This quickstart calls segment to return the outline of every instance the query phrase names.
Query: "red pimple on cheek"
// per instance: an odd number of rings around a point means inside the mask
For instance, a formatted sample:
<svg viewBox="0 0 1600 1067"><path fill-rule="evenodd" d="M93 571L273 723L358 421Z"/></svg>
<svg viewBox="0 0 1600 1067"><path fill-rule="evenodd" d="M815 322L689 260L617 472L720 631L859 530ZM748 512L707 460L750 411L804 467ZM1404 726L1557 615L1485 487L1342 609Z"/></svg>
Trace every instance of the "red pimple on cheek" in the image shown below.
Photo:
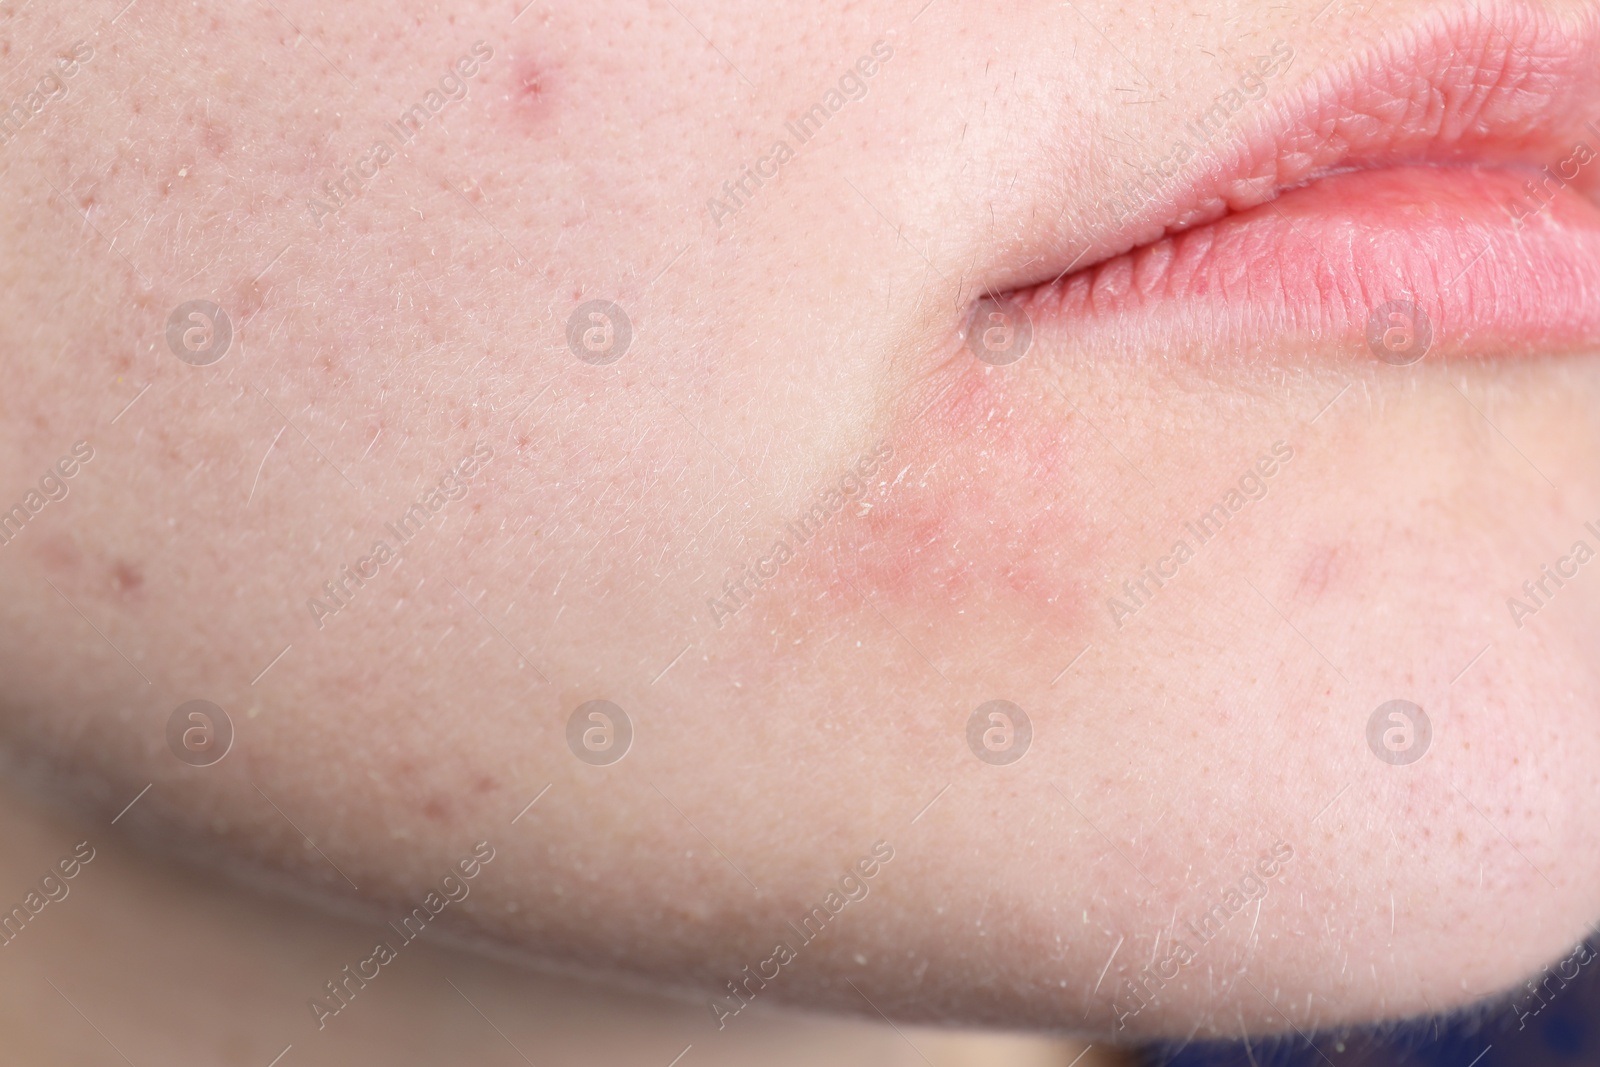
<svg viewBox="0 0 1600 1067"><path fill-rule="evenodd" d="M519 59L513 63L511 79L511 102L522 120L534 125L542 124L553 112L553 69L532 59Z"/></svg>

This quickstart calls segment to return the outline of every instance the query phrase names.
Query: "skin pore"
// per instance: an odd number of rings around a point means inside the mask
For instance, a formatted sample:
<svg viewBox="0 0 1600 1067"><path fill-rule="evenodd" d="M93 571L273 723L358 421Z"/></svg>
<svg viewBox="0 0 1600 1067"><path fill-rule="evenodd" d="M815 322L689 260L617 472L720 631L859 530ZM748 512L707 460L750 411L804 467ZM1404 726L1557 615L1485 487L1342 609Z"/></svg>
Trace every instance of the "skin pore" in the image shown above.
<svg viewBox="0 0 1600 1067"><path fill-rule="evenodd" d="M1437 353L1402 366L1373 356L1363 313L1276 332L1270 299L1202 315L1191 297L1257 277L1267 251L1120 299L1124 251L1162 263L1164 227L1316 225L1334 209L1288 187L1339 162L1283 170L1130 213L1106 206L1218 100L1237 96L1193 170L1205 174L1324 83L1415 41L1474 42L1490 94L1413 144L1360 142L1351 131L1394 110L1362 96L1319 140L1368 144L1358 165L1547 159L1538 116L1484 149L1475 133L1543 92L1551 39L1589 32L1583 5L1259 3L734 5L352 4L115 2L71 9L25 4L0 10L10 93L28 116L0 147L6 190L0 489L31 516L0 548L1 743L13 781L120 843L371 923L398 922L484 841L495 855L435 919L440 934L501 960L692 996L711 1035L742 1025L746 1001L921 1022L1147 1037L1304 1029L1455 1007L1501 991L1581 938L1599 905L1594 644L1600 577L1572 548L1600 544L1600 368L1583 328L1520 344L1441 316ZM233 747L210 767L175 758L168 723L195 698L227 712ZM1026 354L1004 365L980 359L970 311L988 293L1028 311ZM332 974L373 954L366 935L304 971L288 1008L307 1043L350 1020L306 1009ZM597 699L626 713L632 741L620 762L585 761L581 715ZM975 710L998 699L1025 710L1031 731L1023 759L999 762ZM1382 752L1391 700L1424 708L1431 730L1423 758L1395 763ZM183 346L194 299L222 308L233 336L215 363ZM1409 195L1364 221L1363 241L1412 241ZM1585 191L1575 180L1536 225L1577 228ZM1509 250L1486 265L1521 285Z"/></svg>

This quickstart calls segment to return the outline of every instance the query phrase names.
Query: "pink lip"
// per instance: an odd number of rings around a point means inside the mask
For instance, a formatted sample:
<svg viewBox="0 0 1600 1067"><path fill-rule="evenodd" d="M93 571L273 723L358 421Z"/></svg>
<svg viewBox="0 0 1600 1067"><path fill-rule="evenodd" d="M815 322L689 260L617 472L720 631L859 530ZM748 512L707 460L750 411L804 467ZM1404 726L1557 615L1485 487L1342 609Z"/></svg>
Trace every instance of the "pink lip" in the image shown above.
<svg viewBox="0 0 1600 1067"><path fill-rule="evenodd" d="M1415 327L1409 305L1421 310L1432 332L1426 352L1396 341L1392 362L1410 362L1408 355L1501 355L1567 351L1600 343L1600 208L1568 188L1541 202L1526 191L1532 172L1460 166L1409 166L1338 174L1288 192L1272 203L1161 240L1026 294L1029 311L1039 321L1064 324L1081 341L1102 330L1124 346L1135 336L1146 350L1173 353L1193 342L1244 355L1263 343L1329 342L1362 353L1369 323L1384 304L1401 302L1404 328ZM1589 138L1596 155L1588 167L1600 170L1600 138Z"/></svg>
<svg viewBox="0 0 1600 1067"><path fill-rule="evenodd" d="M1313 72L1281 100L1261 103L1261 117L1222 150L1212 145L1181 168L1154 158L1138 185L1079 224L1071 247L1027 248L1018 260L1034 266L1002 284L1039 315L1071 321L1075 332L1114 325L1123 344L1130 323L1171 337L1246 347L1283 335L1346 340L1364 333L1373 309L1392 299L1413 302L1431 318L1442 351L1567 348L1600 340L1600 211L1591 198L1600 187L1600 158L1584 161L1575 144L1600 152L1600 14L1590 9L1568 22L1522 3L1488 3L1405 28L1338 70Z"/></svg>

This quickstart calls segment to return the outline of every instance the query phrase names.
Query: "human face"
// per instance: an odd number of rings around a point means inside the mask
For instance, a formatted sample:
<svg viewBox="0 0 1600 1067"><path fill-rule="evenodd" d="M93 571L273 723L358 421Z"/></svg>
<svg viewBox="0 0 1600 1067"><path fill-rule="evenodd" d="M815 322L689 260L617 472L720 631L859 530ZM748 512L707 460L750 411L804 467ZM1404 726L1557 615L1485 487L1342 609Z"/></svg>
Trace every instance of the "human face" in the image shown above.
<svg viewBox="0 0 1600 1067"><path fill-rule="evenodd" d="M496 952L722 997L745 968L780 968L759 999L912 1019L1139 1034L1303 1028L1463 1004L1562 954L1596 916L1596 617L1600 612L1600 395L1594 6L1574 3L969 4L450 6L193 5L145 0L126 12L23 6L10 23L18 72L65 86L22 101L6 140L9 402L0 466L14 511L1 553L7 750L67 796L111 813L154 782L117 831L383 918L486 845L495 854L440 923ZM772 949L821 904L829 922L785 964ZM216 763L194 756L224 724L192 698L222 709L233 743ZM834 913L823 900L849 874L868 891Z"/></svg>

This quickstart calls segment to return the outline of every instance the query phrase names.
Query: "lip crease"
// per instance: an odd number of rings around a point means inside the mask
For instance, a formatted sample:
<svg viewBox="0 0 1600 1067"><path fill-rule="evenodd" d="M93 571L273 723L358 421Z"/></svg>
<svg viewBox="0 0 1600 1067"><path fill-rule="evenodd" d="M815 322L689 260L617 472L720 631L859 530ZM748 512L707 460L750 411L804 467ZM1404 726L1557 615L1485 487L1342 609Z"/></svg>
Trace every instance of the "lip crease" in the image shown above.
<svg viewBox="0 0 1600 1067"><path fill-rule="evenodd" d="M1286 193L1273 202L1161 240L1021 296L1034 320L1066 326L1077 339L1104 330L1119 344L1169 354L1194 339L1245 355L1263 343L1328 342L1363 353L1373 311L1394 300L1409 303L1426 315L1436 355L1466 356L1553 353L1600 346L1600 208L1573 192L1556 193L1542 210L1517 219L1508 205L1527 203L1527 174L1504 168L1409 166L1334 175Z"/></svg>
<svg viewBox="0 0 1600 1067"><path fill-rule="evenodd" d="M1193 177L1163 176L1157 193L1118 224L1079 228L1090 239L1075 249L1033 250L1047 269L1002 288L1046 325L1070 325L1076 338L1088 330L1111 329L1118 344L1199 341L1249 349L1285 336L1344 345L1364 338L1373 309L1390 300L1410 301L1429 316L1440 353L1479 354L1563 350L1600 342L1600 161L1584 155L1600 151L1600 14L1590 10L1565 23L1546 11L1517 3L1489 3L1482 8L1445 12L1391 37L1337 70L1315 72L1208 165L1192 163Z"/></svg>

